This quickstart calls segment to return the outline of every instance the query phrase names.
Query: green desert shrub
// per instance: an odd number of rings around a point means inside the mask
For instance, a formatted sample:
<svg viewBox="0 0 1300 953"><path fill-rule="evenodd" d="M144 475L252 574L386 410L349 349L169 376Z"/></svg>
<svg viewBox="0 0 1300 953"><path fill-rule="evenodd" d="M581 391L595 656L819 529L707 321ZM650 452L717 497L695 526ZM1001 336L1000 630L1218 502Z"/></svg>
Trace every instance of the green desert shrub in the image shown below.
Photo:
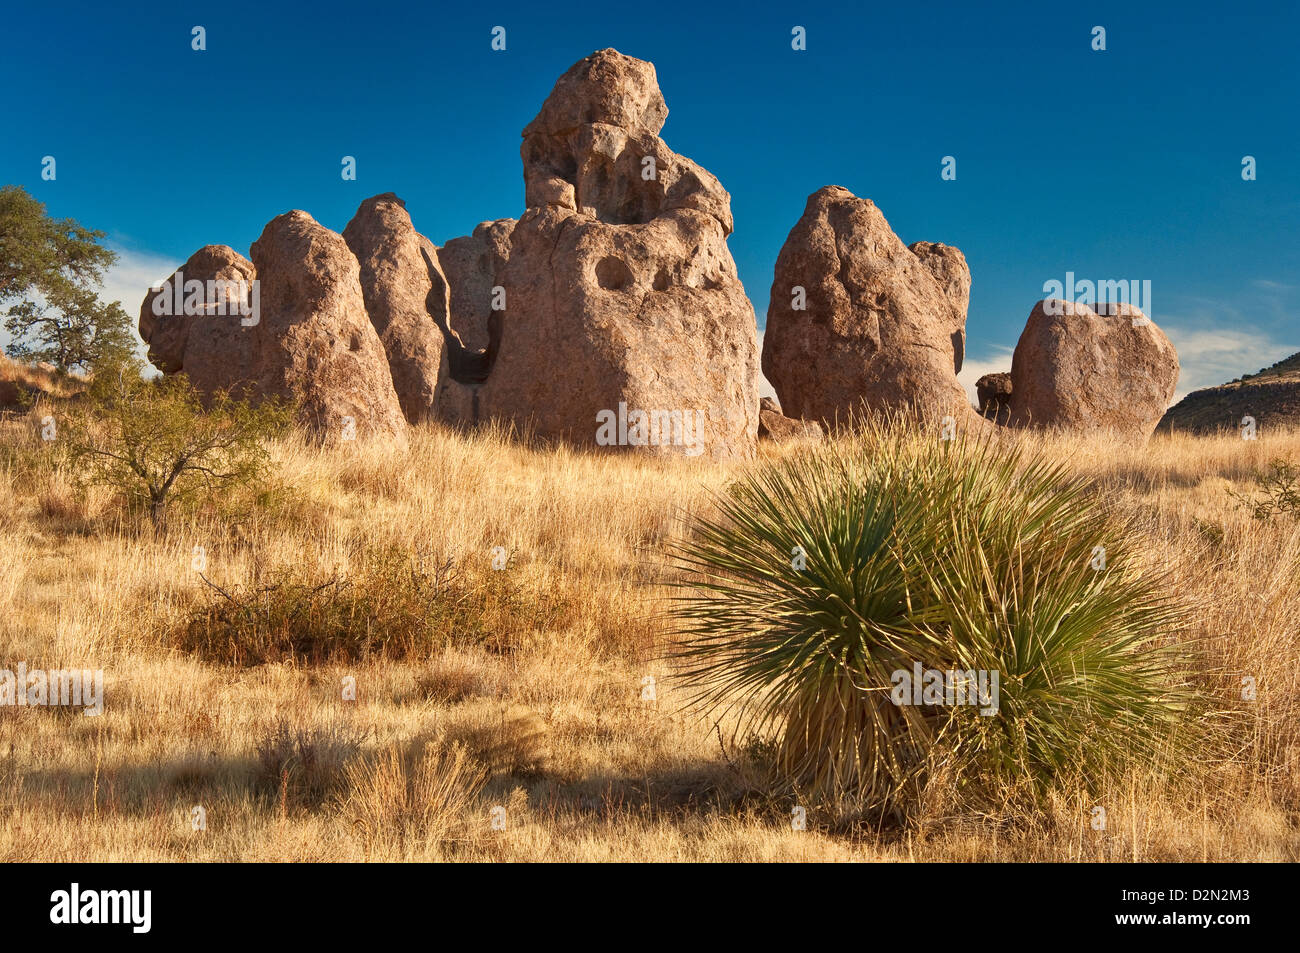
<svg viewBox="0 0 1300 953"><path fill-rule="evenodd" d="M100 485L118 490L133 509L148 513L155 528L163 526L170 508L210 500L264 483L270 471L270 458L264 442L288 428L293 408L275 400L256 404L217 393L205 403L183 375L150 381L128 373L94 383L80 402L70 403L57 421L63 435L60 440L70 467L83 486Z"/></svg>
<svg viewBox="0 0 1300 953"><path fill-rule="evenodd" d="M1239 506L1249 511L1256 520L1267 523L1275 514L1295 517L1300 514L1300 465L1294 464L1287 456L1271 459L1267 472L1256 471L1253 476L1255 485L1259 492L1259 496L1252 496L1229 490L1229 494Z"/></svg>
<svg viewBox="0 0 1300 953"><path fill-rule="evenodd" d="M1093 777L1128 763L1156 764L1176 750L1193 696L1182 675L1178 639L1186 618L1157 572L1143 565L1135 533L1062 465L979 438L929 439L892 423L870 427L857 438L759 468L729 487L676 547L682 589L673 602L681 634L672 652L696 704L707 710L738 709L741 731L772 734L778 771L801 798L903 817L933 778L955 779L963 796L1025 788L1037 793L1066 778ZM963 705L959 678L913 697L900 673L915 674L919 665L923 690L928 672L987 673L986 695L970 690Z"/></svg>

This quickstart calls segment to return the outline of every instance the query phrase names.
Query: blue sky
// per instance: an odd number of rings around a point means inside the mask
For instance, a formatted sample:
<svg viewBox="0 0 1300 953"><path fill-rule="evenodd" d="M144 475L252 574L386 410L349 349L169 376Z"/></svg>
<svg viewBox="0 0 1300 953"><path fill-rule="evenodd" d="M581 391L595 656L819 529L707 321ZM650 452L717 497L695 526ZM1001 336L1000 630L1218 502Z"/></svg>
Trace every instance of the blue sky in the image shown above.
<svg viewBox="0 0 1300 953"><path fill-rule="evenodd" d="M1152 281L1152 316L1178 346L1184 369L1179 392L1233 378L1300 350L1300 129L1300 74L1293 48L1300 22L1296 3L893 4L885 8L798 3L407 4L320 2L301 12L274 4L25 4L7 11L0 81L8 92L0 136L0 183L22 184L57 214L105 230L122 259L107 288L134 315L146 289L206 243L226 243L245 253L272 216L296 207L341 231L364 197L392 190L404 198L418 228L438 244L524 208L518 137L564 69L593 50L608 47L654 62L671 113L662 134L670 147L714 172L732 195L736 229L729 243L762 326L776 257L811 191L836 183L876 202L904 241L935 240L961 247L973 271L966 383L985 370L1004 369L1027 316L1048 280L1133 278ZM1241 161L1248 154L1257 160L1258 180L1242 181ZM357 157L357 181L341 180L344 155ZM807 50L790 49L795 24L807 27ZM194 25L207 29L207 51L190 49ZM505 26L507 51L491 50L491 29ZM41 180L41 159L56 157L57 180ZM941 180L941 159L956 157L957 179ZM1097 24L1106 28L1106 51L1090 48Z"/></svg>

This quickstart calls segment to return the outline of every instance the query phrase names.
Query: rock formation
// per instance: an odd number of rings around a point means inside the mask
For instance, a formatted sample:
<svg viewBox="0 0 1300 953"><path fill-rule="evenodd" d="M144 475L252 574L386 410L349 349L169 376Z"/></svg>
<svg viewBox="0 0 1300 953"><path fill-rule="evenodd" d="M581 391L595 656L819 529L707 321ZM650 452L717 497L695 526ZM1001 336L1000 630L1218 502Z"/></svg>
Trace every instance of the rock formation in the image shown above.
<svg viewBox="0 0 1300 953"><path fill-rule="evenodd" d="M199 250L159 288L150 290L141 306L139 328L153 363L166 373L184 373L204 399L219 391L252 398L279 397L298 403L299 421L324 443L377 436L405 444L407 431L383 344L371 322L362 292L359 263L342 237L318 224L305 212L293 211L272 220L252 248L252 262L226 246L210 245ZM376 225L384 216L405 217L398 201L382 195L364 204L354 236L370 246L374 302L404 367L414 364L416 333L410 321L410 285L424 270L412 277L408 263L396 269L393 249L411 237L396 226Z"/></svg>
<svg viewBox="0 0 1300 953"><path fill-rule="evenodd" d="M517 222L513 218L481 223L470 236L453 239L438 250L438 259L451 288L449 328L466 350L473 353L486 352L491 335L489 328L493 315L502 313L492 309L493 290L509 256L511 235Z"/></svg>
<svg viewBox="0 0 1300 953"><path fill-rule="evenodd" d="M499 419L543 436L589 446L623 446L661 454L727 458L753 455L758 423L757 333L754 315L725 242L732 228L729 195L709 172L670 150L658 136L668 112L652 64L603 49L568 69L523 134L522 154L527 209L520 219L488 222L439 250L415 230L401 200L390 192L365 201L341 238L301 211L275 218L252 249L252 263L222 245L202 249L184 268L186 280L253 281L261 319L213 322L198 314L158 315L149 296L139 326L155 362L167 372L185 371L205 395L221 388L298 399L305 421L327 438L350 418L358 433L402 438L406 421L440 420L469 424Z"/></svg>
<svg viewBox="0 0 1300 953"><path fill-rule="evenodd" d="M260 394L287 396L300 401L300 419L326 442L374 436L406 442L406 425L394 387L384 347L366 311L357 260L342 237L318 224L306 211L292 211L272 219L250 251L261 287L261 320L255 327L251 378Z"/></svg>
<svg viewBox="0 0 1300 953"><path fill-rule="evenodd" d="M256 292L254 264L226 245L207 245L195 252L164 284L148 293L139 312L139 333L148 346L148 360L166 373L184 372L198 391L207 395L219 390L237 391L250 382L251 346L256 320L253 297Z"/></svg>
<svg viewBox="0 0 1300 953"><path fill-rule="evenodd" d="M998 423L1009 423L1012 382L1010 372L996 372L981 376L976 382L978 409L981 415Z"/></svg>
<svg viewBox="0 0 1300 953"><path fill-rule="evenodd" d="M431 292L446 297L446 281L438 271L428 269L427 260L438 252L430 242L415 231L404 202L391 192L366 199L342 234L359 264L359 275L366 311L384 347L395 391L407 421L418 424L432 418L444 346L444 332L431 317L426 305Z"/></svg>
<svg viewBox="0 0 1300 953"><path fill-rule="evenodd" d="M783 415L777 403L769 397L762 397L760 401L758 435L761 440L769 440L778 445L797 440L821 440L823 436L822 428L817 422L799 419L792 419Z"/></svg>
<svg viewBox="0 0 1300 953"><path fill-rule="evenodd" d="M153 362L168 373L185 372L204 396L219 390L291 398L323 440L373 435L404 441L406 424L435 419L464 426L500 420L542 437L593 447L629 447L650 453L726 459L753 455L757 433L774 440L821 437L821 426L864 412L902 410L987 431L997 424L1114 431L1145 438L1161 417L1178 377L1177 356L1165 335L1134 307L1036 306L1017 346L1011 373L986 375L977 382L981 418L972 409L956 376L963 364L971 275L961 250L934 242L901 243L876 205L834 185L811 194L776 263L761 364L789 417L770 401L759 404L755 318L726 243L733 226L728 193L711 173L673 151L658 137L668 113L652 64L602 49L567 70L521 135L526 208L520 218L486 222L440 249L416 231L402 201L390 192L365 200L341 237L296 210L271 221L247 259L225 246L205 246L142 304L139 326ZM1253 393L1224 411L1214 402L1213 424L1251 412Z"/></svg>
<svg viewBox="0 0 1300 953"><path fill-rule="evenodd" d="M429 313L437 317L447 339L436 399L439 416L447 422L468 425L478 423L482 417L477 398L478 387L485 381L493 363L500 340L504 310L493 310L494 301L504 307L504 291L498 283L510 254L510 240L516 221L511 219L480 223L471 235L450 240L436 253L437 263L449 287L449 297L445 304L430 297Z"/></svg>
<svg viewBox="0 0 1300 953"><path fill-rule="evenodd" d="M729 194L709 172L674 152L658 137L668 112L651 64L604 49L569 68L523 132L521 154L527 208L519 218L488 222L439 249L417 232L401 200L389 193L365 200L341 238L298 211L276 218L254 246L252 263L226 246L206 246L173 276L183 287L149 294L139 323L154 362L169 372L185 371L204 394L223 389L293 397L312 426L327 437L351 419L359 433L401 438L406 420L477 424L494 419L577 445L632 447L649 453L724 458L751 456L757 432L772 440L820 436L821 426L863 411L913 410L985 430L992 426L973 412L956 377L964 358L971 273L959 249L929 241L903 245L875 204L833 185L814 192L783 247L774 274L761 364L788 414L757 400L756 324L726 243L732 227ZM1139 311L1061 303L1060 314L1036 306L1016 349L1011 374L984 375L977 384L981 415L1000 424L1148 436L1163 412L1178 377L1177 357L1166 336ZM1231 426L1254 406L1252 397L1219 413ZM190 284L201 292L190 309Z"/></svg>
<svg viewBox="0 0 1300 953"><path fill-rule="evenodd" d="M949 328L949 338L954 354L954 373L959 373L963 365L965 349L965 325L969 304L972 279L964 254L957 248L943 244L921 241L907 247L921 262L936 280L953 308L953 321Z"/></svg>
<svg viewBox="0 0 1300 953"><path fill-rule="evenodd" d="M1098 312L1085 304L1049 299L1036 304L1015 349L1012 366L1011 425L1022 427L1059 428L1078 432L1109 431L1121 436L1144 440L1154 431L1174 393L1179 371L1177 353L1163 332L1138 309L1128 304L1101 305Z"/></svg>
<svg viewBox="0 0 1300 953"><path fill-rule="evenodd" d="M495 235L487 235L501 333L494 345L489 321L490 370L476 387L477 415L529 426L538 435L588 445L633 446L652 453L723 458L752 456L757 427L757 344L755 319L725 241L732 228L728 194L711 174L668 149L657 135L667 113L652 65L606 49L579 62L562 76L537 116L525 129L522 148L527 210L510 232L508 256ZM453 326L462 321L455 307L457 278L453 278Z"/></svg>
<svg viewBox="0 0 1300 953"><path fill-rule="evenodd" d="M841 423L857 412L909 408L929 418L951 415L966 424L974 415L957 376L964 354L964 329L971 279L962 253L954 247L921 242L906 248L875 205L838 186L826 186L809 197L803 216L790 232L775 267L761 365L788 415L808 419Z"/></svg>

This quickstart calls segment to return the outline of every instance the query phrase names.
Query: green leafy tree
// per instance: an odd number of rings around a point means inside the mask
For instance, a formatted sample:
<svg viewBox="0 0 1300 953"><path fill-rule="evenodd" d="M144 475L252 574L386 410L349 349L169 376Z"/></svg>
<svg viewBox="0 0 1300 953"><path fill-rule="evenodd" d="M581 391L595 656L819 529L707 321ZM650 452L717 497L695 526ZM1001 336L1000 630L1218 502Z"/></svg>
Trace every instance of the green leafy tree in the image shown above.
<svg viewBox="0 0 1300 953"><path fill-rule="evenodd" d="M67 454L83 485L108 485L123 492L131 504L147 511L155 527L163 526L169 507L213 498L219 493L258 482L269 468L269 457L263 441L285 430L291 418L292 408L277 400L256 404L217 393L205 407L184 375L148 381L123 371L115 380L98 382L74 408L65 424Z"/></svg>
<svg viewBox="0 0 1300 953"><path fill-rule="evenodd" d="M19 186L0 186L0 306L7 305L5 329L12 339L9 350L18 360L48 362L62 371L89 371L108 375L133 365L134 337L129 317L117 302L105 304L97 297L106 271L117 259L114 252L100 244L106 233L86 228L71 219L51 219L43 205Z"/></svg>

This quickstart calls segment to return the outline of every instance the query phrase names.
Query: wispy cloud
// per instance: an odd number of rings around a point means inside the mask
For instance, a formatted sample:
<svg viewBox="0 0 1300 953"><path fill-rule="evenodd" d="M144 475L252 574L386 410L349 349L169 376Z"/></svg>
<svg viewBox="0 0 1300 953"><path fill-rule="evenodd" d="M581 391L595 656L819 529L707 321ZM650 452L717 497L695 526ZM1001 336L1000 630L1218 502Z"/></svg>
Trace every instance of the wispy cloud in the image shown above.
<svg viewBox="0 0 1300 953"><path fill-rule="evenodd" d="M183 262L156 253L119 248L112 249L118 253L118 261L106 272L104 284L100 297L105 302L119 301L125 312L134 319L138 317L139 309L150 287L167 279Z"/></svg>
<svg viewBox="0 0 1300 953"><path fill-rule="evenodd" d="M1261 277L1251 280L1233 294L1214 298L1199 296L1179 296L1157 320L1177 350L1181 369L1174 402L1195 390L1218 385L1259 370L1300 351L1300 335L1294 328L1294 315L1300 304L1296 284Z"/></svg>
<svg viewBox="0 0 1300 953"><path fill-rule="evenodd" d="M1289 342L1277 340L1264 331L1235 328L1186 329L1176 324L1166 324L1163 329L1177 350L1181 367L1175 402L1193 391L1227 382L1247 373L1253 373L1299 351L1300 345L1293 338Z"/></svg>

